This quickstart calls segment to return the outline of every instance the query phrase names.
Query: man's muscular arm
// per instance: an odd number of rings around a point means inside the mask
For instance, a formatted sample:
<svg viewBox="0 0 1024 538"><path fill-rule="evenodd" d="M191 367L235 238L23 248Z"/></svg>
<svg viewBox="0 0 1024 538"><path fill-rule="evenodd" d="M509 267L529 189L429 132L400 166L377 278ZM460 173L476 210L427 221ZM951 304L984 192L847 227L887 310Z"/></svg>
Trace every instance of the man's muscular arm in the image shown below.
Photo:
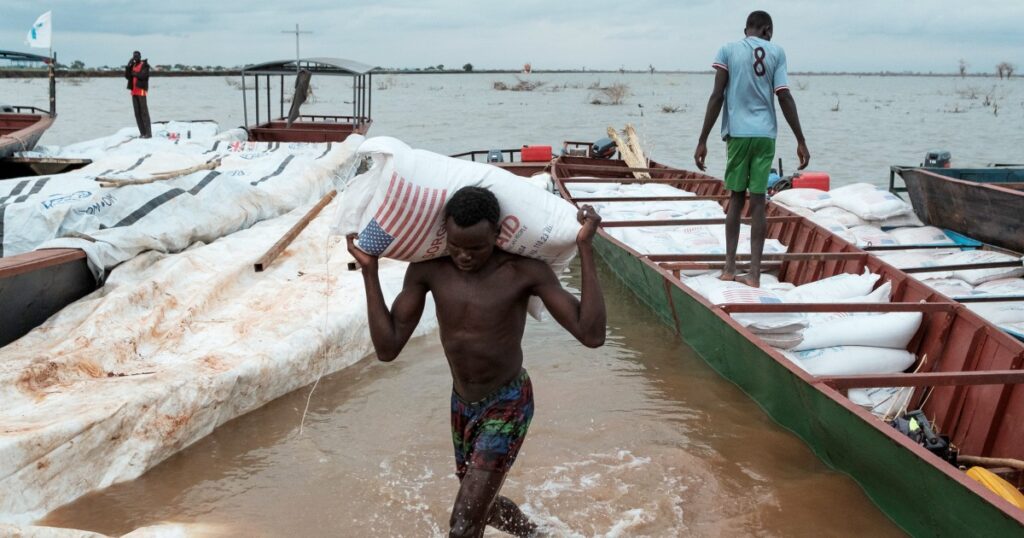
<svg viewBox="0 0 1024 538"><path fill-rule="evenodd" d="M408 267L402 289L389 310L384 299L379 280L378 269L378 258L359 250L354 244L355 235L351 235L347 237L349 251L361 266L367 298L368 318L371 338L379 360L386 362L394 360L409 340L421 317L424 307L427 288L423 280L421 266L412 263Z"/></svg>
<svg viewBox="0 0 1024 538"><path fill-rule="evenodd" d="M582 281L581 300L577 300L573 295L563 288L555 274L545 264L535 263L537 283L532 290L543 302L556 321L587 347L597 348L604 344L606 332L606 315L603 295L597 275L592 244L593 236L601 219L589 205L580 209L578 217L584 224L577 238L581 265Z"/></svg>

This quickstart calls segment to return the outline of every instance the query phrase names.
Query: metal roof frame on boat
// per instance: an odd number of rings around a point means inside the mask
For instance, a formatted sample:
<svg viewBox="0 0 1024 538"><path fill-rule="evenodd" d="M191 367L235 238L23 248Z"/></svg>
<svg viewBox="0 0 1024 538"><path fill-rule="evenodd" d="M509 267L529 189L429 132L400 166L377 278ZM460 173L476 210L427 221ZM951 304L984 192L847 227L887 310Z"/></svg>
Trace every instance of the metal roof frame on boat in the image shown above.
<svg viewBox="0 0 1024 538"><path fill-rule="evenodd" d="M25 62L39 62L48 63L50 62L50 58L46 56L28 53L13 51L0 50L0 59Z"/></svg>
<svg viewBox="0 0 1024 538"><path fill-rule="evenodd" d="M372 123L372 75L379 68L348 59L327 57L315 57L273 61L245 66L241 72L241 86L243 97L243 117L250 141L291 142L323 142L344 140L350 133L364 134ZM285 77L295 76L297 85L301 82L308 87L309 75L343 76L352 78L352 93L351 100L352 110L350 115L300 114L299 109L305 97L293 99L289 113L285 116ZM249 105L247 80L252 77L255 123L249 124ZM273 78L278 78L278 112L276 120L273 112L271 88ZM264 93L263 107L260 102L261 77Z"/></svg>
<svg viewBox="0 0 1024 538"><path fill-rule="evenodd" d="M273 61L243 67L242 75L286 75L294 73L303 68L313 74L319 74L343 76L359 76L369 74L379 68L344 58L316 57Z"/></svg>

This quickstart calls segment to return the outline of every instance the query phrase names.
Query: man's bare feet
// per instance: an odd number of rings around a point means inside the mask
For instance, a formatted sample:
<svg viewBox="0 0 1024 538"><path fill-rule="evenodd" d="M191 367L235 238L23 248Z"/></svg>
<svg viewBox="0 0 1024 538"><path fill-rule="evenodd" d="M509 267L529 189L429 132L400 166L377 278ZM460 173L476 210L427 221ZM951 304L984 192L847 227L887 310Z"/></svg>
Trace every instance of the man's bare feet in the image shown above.
<svg viewBox="0 0 1024 538"><path fill-rule="evenodd" d="M760 284L759 276L754 276L749 273L741 276L735 277L735 281L748 286L755 288L759 288Z"/></svg>
<svg viewBox="0 0 1024 538"><path fill-rule="evenodd" d="M736 275L734 269L733 271L723 270L721 274L718 278L723 281L736 281Z"/></svg>

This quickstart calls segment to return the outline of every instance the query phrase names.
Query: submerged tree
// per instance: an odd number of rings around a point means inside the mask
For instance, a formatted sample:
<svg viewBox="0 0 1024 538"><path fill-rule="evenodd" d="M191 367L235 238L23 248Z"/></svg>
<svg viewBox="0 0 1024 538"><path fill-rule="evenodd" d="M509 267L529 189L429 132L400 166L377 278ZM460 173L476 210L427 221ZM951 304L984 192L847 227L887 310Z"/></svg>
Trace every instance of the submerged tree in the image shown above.
<svg viewBox="0 0 1024 538"><path fill-rule="evenodd" d="M966 71L968 66L967 62L963 59L959 59L959 73L962 78L964 78L966 74Z"/></svg>
<svg viewBox="0 0 1024 538"><path fill-rule="evenodd" d="M997 72L1000 79L1006 78L1010 78L1015 68L1013 64L1004 61L1000 63L996 66Z"/></svg>
<svg viewBox="0 0 1024 538"><path fill-rule="evenodd" d="M466 72L472 72L473 70L473 65L470 63L466 63L465 65L464 63L463 70Z"/></svg>

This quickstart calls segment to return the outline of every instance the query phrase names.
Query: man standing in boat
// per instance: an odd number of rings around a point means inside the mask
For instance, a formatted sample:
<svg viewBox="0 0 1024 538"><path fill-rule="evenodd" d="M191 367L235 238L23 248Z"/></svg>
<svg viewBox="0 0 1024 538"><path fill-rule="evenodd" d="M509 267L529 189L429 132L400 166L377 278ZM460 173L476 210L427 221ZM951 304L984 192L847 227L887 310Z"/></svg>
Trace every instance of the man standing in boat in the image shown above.
<svg viewBox="0 0 1024 538"><path fill-rule="evenodd" d="M128 81L127 88L131 93L134 112L141 138L151 138L151 124L147 105L148 83L150 68L147 59L142 59L140 51L134 51L131 59L125 68L125 77Z"/></svg>
<svg viewBox="0 0 1024 538"><path fill-rule="evenodd" d="M379 361L394 361L409 339L421 317L427 292L434 295L441 342L452 373L451 421L459 489L450 519L451 537L482 537L486 524L517 536L531 536L537 529L512 501L498 493L519 451L533 415L532 383L523 366L522 341L529 297L538 296L556 321L588 348L604 344L606 328L604 300L596 272L592 241L601 217L590 206L584 206L577 215L583 226L577 237L582 276L580 300L563 288L551 268L541 261L501 251L495 247L499 231L500 206L494 195L484 188L466 187L456 192L444 207L448 256L409 265L403 287L389 310L385 303L378 276L378 259L355 247L356 234L348 236L348 249L362 268L368 306L370 333Z"/></svg>
<svg viewBox="0 0 1024 538"><path fill-rule="evenodd" d="M782 48L770 42L773 34L773 24L770 15L763 11L753 11L747 18L744 39L724 45L717 54L713 64L716 74L713 91L709 100L702 129L694 155L695 163L700 170L706 170L707 139L720 113L724 110L721 129L723 139L727 144L727 161L725 175L725 187L730 193L726 224L726 261L721 280L737 280L754 287L760 287L760 265L766 230L765 208L768 177L774 157L777 126L774 97L778 97L780 107L797 140L797 154L801 171L807 166L810 156L799 121L796 105L788 86L786 57ZM751 240L750 271L744 276L736 277L736 257L741 217L747 190L750 194Z"/></svg>

